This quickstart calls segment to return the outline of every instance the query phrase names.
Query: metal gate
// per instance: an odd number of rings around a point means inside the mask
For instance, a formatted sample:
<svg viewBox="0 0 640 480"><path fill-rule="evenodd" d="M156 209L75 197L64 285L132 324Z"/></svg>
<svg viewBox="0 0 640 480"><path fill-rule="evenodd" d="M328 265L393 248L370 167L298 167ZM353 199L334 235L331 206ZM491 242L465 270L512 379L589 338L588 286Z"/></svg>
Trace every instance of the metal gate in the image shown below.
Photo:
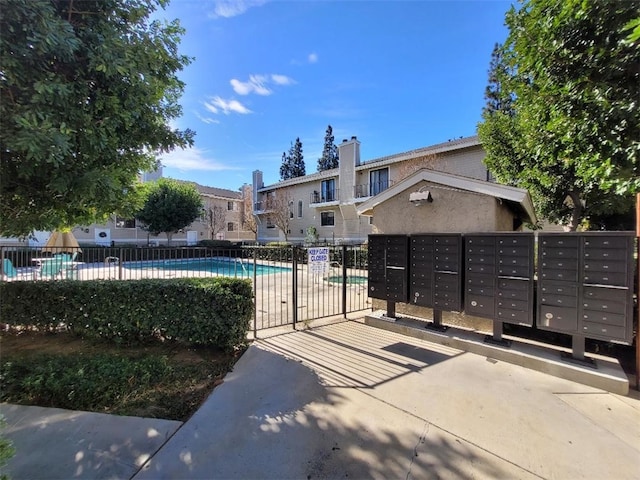
<svg viewBox="0 0 640 480"><path fill-rule="evenodd" d="M347 314L371 308L371 304L367 296L367 251L364 245L344 245L323 247L328 254L327 263L320 272L309 259L309 250L316 247L285 246L249 247L250 255L254 263L253 278L255 297L255 307L253 327L254 335L259 330L289 325L306 324L311 321L322 318L341 315L346 318Z"/></svg>

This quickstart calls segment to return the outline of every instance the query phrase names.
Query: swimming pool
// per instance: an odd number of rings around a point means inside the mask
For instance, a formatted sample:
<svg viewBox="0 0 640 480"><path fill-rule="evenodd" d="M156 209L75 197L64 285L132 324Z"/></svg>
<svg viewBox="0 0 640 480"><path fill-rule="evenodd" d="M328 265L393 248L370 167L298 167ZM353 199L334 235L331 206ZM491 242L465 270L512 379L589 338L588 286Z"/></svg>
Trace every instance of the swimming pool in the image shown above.
<svg viewBox="0 0 640 480"><path fill-rule="evenodd" d="M151 269L174 270L213 273L223 276L241 277L244 276L253 276L254 272L254 265L252 260L228 258L198 258L194 259L158 260L126 263L124 266L131 269ZM257 263L256 266L256 275L291 272L291 268L266 265Z"/></svg>

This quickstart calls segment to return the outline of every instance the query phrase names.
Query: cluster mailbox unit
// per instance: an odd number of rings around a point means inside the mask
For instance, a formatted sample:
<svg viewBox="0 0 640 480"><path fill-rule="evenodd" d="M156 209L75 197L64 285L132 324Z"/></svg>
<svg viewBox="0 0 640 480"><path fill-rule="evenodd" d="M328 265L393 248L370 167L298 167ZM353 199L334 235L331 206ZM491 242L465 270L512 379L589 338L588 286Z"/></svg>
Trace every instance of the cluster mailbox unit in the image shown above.
<svg viewBox="0 0 640 480"><path fill-rule="evenodd" d="M368 285L370 297L388 301L388 316L395 317L395 302L407 303L408 261L408 237L404 235L370 235L368 249L368 266L369 272Z"/></svg>
<svg viewBox="0 0 640 480"><path fill-rule="evenodd" d="M504 344L501 337L504 322L543 329L571 335L573 340L573 354L569 359L588 362L583 355L585 338L631 344L633 339L634 232L597 232L539 233L537 249L537 301L534 297L535 238L533 233L510 232L455 234L369 235L369 297L387 300L387 315L395 318L395 302L433 308L434 322L430 327L441 327L441 311L463 311L471 315L492 319L494 327L493 337L486 339Z"/></svg>
<svg viewBox="0 0 640 480"><path fill-rule="evenodd" d="M442 311L461 311L462 307L461 282L462 252L462 236L458 234L423 234L410 236L410 281L409 300L411 304L432 308Z"/></svg>
<svg viewBox="0 0 640 480"><path fill-rule="evenodd" d="M584 337L631 344L633 316L634 232L585 232L569 234L538 234L538 299L537 324L539 328L572 335L574 339L574 357L584 353Z"/></svg>
<svg viewBox="0 0 640 480"><path fill-rule="evenodd" d="M494 320L494 331L493 340L501 342L502 326L504 322L528 326L533 325L534 297L534 233L493 233L489 234L473 234L465 235L465 313Z"/></svg>

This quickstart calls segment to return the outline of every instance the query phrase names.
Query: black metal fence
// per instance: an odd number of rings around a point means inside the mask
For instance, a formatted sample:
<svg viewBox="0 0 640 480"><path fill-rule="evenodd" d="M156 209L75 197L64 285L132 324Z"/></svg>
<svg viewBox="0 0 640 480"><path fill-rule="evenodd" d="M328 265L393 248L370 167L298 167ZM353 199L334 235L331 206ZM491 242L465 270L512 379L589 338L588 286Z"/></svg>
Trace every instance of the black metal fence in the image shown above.
<svg viewBox="0 0 640 480"><path fill-rule="evenodd" d="M111 280L133 280L147 278L170 278L226 276L251 280L255 293L254 332L268 328L309 322L316 319L361 311L371 307L367 294L367 249L362 245L324 246L322 261L310 260L311 248L287 245L275 246L236 246L229 248L194 247L178 248L134 248L100 247L62 248L52 251L40 248L0 247L0 257L2 261L2 281Z"/></svg>

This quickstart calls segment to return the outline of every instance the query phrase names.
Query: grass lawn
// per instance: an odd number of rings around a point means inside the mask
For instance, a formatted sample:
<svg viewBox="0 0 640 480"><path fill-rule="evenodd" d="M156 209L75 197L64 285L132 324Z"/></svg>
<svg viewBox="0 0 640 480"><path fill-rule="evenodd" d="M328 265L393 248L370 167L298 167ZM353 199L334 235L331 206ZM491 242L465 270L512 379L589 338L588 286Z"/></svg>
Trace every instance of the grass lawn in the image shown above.
<svg viewBox="0 0 640 480"><path fill-rule="evenodd" d="M3 333L0 339L0 402L49 407L185 421L195 412L240 357L242 352L229 353L213 348L194 348L170 342L148 344L132 347L123 347L107 343L84 340L67 333L48 334L25 332L18 334Z"/></svg>

